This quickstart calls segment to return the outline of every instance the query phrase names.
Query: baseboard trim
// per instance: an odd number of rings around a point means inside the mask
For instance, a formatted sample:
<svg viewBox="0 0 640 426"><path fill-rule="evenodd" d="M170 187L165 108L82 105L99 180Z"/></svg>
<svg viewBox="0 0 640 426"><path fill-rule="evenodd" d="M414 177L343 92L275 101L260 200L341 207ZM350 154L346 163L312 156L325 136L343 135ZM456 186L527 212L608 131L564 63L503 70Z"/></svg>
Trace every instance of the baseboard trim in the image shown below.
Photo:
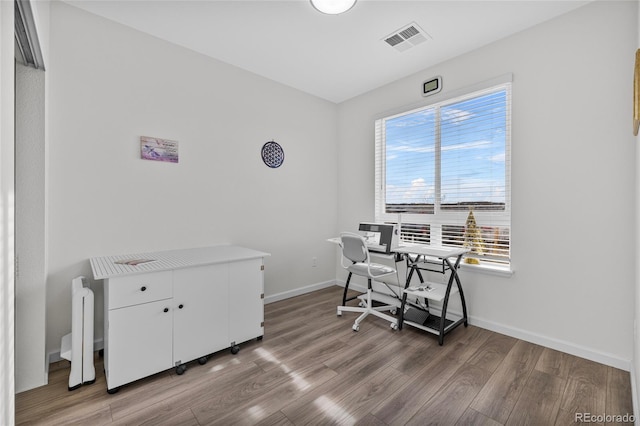
<svg viewBox="0 0 640 426"><path fill-rule="evenodd" d="M283 300L315 291L330 287L336 285L336 280L331 280L329 281L322 282L291 290L290 290L265 297L265 304L268 304Z"/></svg>
<svg viewBox="0 0 640 426"><path fill-rule="evenodd" d="M59 347L57 351L49 352L47 355L48 363L51 364L57 362L64 360L63 359L60 355L61 352ZM103 339L99 339L94 339L93 352L103 349L104 347ZM48 372L47 370L47 374L48 376Z"/></svg>
<svg viewBox="0 0 640 426"><path fill-rule="evenodd" d="M542 346L613 367L626 371L630 371L632 367L632 360L621 358L611 354L598 351L582 346L565 342L557 339L491 321L469 315L468 322L472 325ZM365 292L367 288L353 282L349 287L357 291ZM344 287L345 281L337 280L336 285ZM452 310L451 314L461 316L461 312Z"/></svg>

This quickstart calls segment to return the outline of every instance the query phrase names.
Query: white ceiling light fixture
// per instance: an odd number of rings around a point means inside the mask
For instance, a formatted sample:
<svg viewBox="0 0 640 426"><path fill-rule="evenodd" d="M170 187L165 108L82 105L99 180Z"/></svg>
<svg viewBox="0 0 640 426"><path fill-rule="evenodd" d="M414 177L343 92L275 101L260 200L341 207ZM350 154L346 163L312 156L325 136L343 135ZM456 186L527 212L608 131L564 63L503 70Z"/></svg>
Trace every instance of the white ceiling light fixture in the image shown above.
<svg viewBox="0 0 640 426"><path fill-rule="evenodd" d="M323 13L328 14L335 15L343 13L351 9L355 4L357 0L310 0L313 7L317 10Z"/></svg>

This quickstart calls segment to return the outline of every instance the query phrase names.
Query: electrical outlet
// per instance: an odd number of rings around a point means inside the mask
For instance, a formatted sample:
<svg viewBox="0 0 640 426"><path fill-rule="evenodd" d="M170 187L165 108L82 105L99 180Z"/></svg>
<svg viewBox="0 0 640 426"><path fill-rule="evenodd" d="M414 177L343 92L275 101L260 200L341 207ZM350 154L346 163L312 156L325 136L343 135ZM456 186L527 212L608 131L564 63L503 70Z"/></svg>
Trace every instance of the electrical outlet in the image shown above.
<svg viewBox="0 0 640 426"><path fill-rule="evenodd" d="M312 267L317 267L317 257L312 257Z"/></svg>

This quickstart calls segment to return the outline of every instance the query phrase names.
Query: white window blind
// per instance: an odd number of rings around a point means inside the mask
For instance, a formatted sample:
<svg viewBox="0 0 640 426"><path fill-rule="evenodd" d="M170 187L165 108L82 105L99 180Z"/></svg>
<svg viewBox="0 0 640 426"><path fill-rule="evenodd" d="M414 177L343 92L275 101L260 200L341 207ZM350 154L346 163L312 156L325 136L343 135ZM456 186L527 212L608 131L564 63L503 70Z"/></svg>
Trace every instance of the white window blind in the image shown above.
<svg viewBox="0 0 640 426"><path fill-rule="evenodd" d="M467 245L472 251L470 256L485 262L510 263L510 160L511 84L506 83L409 111L375 120L376 153L376 221L401 223L401 239L435 245L454 246Z"/></svg>

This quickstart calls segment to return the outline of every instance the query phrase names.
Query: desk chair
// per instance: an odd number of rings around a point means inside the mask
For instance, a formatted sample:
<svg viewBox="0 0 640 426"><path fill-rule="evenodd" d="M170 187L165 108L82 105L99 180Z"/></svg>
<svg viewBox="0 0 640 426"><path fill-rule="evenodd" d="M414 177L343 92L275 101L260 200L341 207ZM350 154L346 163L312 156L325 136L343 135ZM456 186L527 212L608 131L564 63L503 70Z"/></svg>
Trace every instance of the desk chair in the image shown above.
<svg viewBox="0 0 640 426"><path fill-rule="evenodd" d="M384 283L386 279L395 274L397 279L397 270L388 266L370 262L370 255L364 238L360 234L348 233L341 233L341 241L340 245L342 250L341 264L349 273L345 287L345 296L343 296L343 305L337 307L337 315L341 316L343 311L350 312L357 312L362 313L355 321L352 327L354 331L359 331L359 324L370 314L389 321L392 329L398 330L398 319L382 312L387 311L395 311L397 307L389 304L375 307L372 304L372 296L375 292L372 289L372 279ZM359 307L348 306L344 306L346 299L346 292L353 274L366 277L368 281L367 293L357 297L361 300ZM390 296L381 294L379 296L388 298ZM352 263L345 265L345 259Z"/></svg>

